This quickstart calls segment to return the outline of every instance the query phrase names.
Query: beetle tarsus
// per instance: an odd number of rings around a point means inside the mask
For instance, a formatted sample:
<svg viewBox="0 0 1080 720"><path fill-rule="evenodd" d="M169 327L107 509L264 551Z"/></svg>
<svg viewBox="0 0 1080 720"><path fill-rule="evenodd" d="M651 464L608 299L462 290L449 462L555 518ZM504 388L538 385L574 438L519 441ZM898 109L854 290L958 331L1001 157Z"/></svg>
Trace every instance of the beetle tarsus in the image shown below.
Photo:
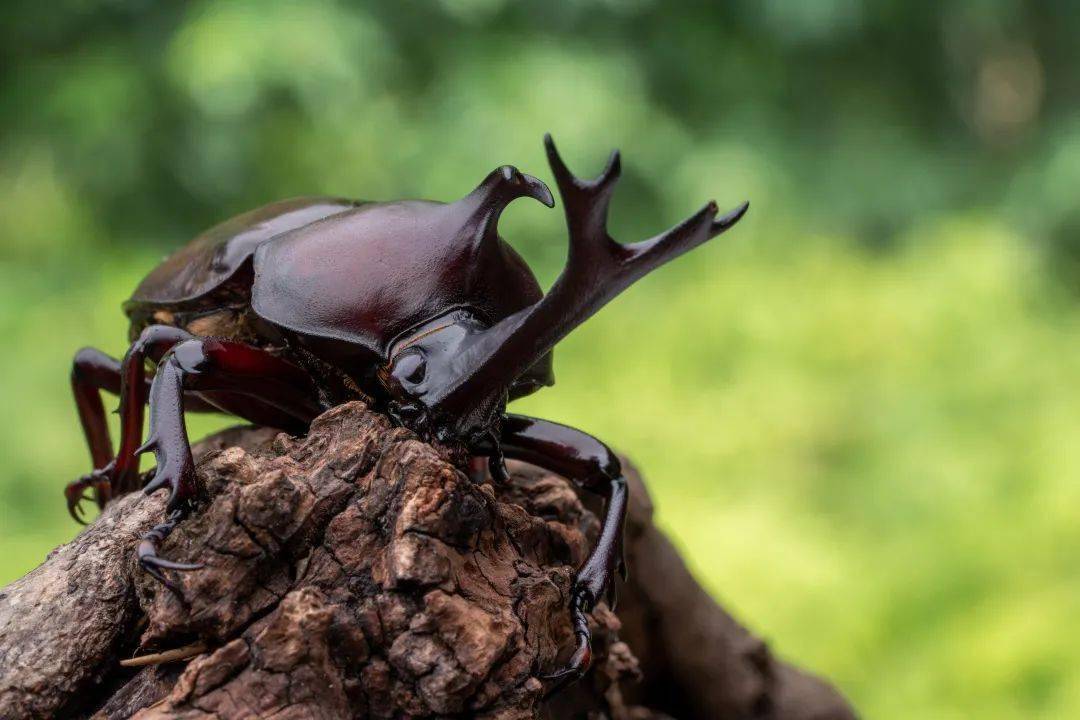
<svg viewBox="0 0 1080 720"><path fill-rule="evenodd" d="M82 507L82 503L89 500L95 502L99 508L103 508L110 498L112 489L111 474L112 462L102 468L96 469L91 472L68 484L64 491L68 511L72 518L81 524L86 525L87 521ZM87 489L93 492L92 496L87 496Z"/></svg>
<svg viewBox="0 0 1080 720"><path fill-rule="evenodd" d="M86 491L89 486L86 475L77 480L72 482L66 486L64 491L67 509L71 517L80 524L87 525L88 521L85 519L81 505L83 501L91 499L86 496Z"/></svg>
<svg viewBox="0 0 1080 720"><path fill-rule="evenodd" d="M165 521L153 527L143 535L137 547L137 557L141 568L171 590L178 593L179 588L164 575L164 570L188 571L202 568L201 564L180 563L158 556L158 547L187 514L187 501L192 492L190 477L195 469L188 450L186 459L174 465L170 458L157 466L153 476L143 489L144 495L149 495L164 487L168 487L167 515ZM150 438L135 452L135 456L150 451L160 452L160 446L156 437L152 432Z"/></svg>
<svg viewBox="0 0 1080 720"><path fill-rule="evenodd" d="M185 509L177 508L169 513L165 521L153 527L143 535L137 548L137 557L141 568L172 591L179 592L177 586L165 576L163 570L190 571L204 567L203 563L182 563L163 558L158 555L158 547L186 515Z"/></svg>
<svg viewBox="0 0 1080 720"><path fill-rule="evenodd" d="M574 652L564 667L553 673L542 675L541 679L548 684L544 696L550 696L570 684L577 681L589 670L592 661L591 634L588 624L587 614L595 604L585 589L576 585L571 600L571 617L576 644Z"/></svg>

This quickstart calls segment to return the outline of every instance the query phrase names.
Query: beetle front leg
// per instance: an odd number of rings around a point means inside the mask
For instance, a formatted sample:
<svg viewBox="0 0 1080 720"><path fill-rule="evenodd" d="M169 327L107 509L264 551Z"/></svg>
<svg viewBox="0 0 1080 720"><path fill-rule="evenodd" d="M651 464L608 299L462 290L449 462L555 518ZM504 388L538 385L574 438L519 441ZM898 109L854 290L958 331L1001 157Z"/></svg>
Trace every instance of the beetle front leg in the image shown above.
<svg viewBox="0 0 1080 720"><path fill-rule="evenodd" d="M617 457L604 443L581 431L549 421L518 415L507 415L504 419L501 437L502 452L508 457L525 461L568 478L587 490L603 495L606 499L606 508L598 541L584 564L579 568L574 581L570 603L571 618L577 643L574 653L565 668L547 677L553 684L549 693L579 678L588 670L591 660L590 634L586 615L608 591L612 606L614 602L614 575L617 570L625 580L625 562L623 558L623 532L628 496L627 486Z"/></svg>
<svg viewBox="0 0 1080 720"><path fill-rule="evenodd" d="M151 325L144 329L125 355L121 370L120 413L121 433L117 456L111 468L111 476L116 494L132 492L138 488L138 458L137 451L142 437L144 413L148 398L148 391L146 379L146 360L156 362L177 344L194 337L186 330L166 325Z"/></svg>
<svg viewBox="0 0 1080 720"><path fill-rule="evenodd" d="M145 363L147 359L155 361L176 343L192 337L190 333L172 326L152 325L144 329L130 347L122 362L92 348L81 350L75 357L72 373L72 386L80 419L90 448L94 470L65 487L68 511L75 520L84 522L80 507L86 489L92 488L100 508L113 496L131 491L137 488L138 464L134 452L141 440L143 413L149 386L146 378ZM120 395L121 434L119 452L113 456L108 426L100 396L101 390Z"/></svg>
<svg viewBox="0 0 1080 720"><path fill-rule="evenodd" d="M174 346L160 362L150 390L150 429L147 441L133 452L135 456L150 451L154 452L157 464L152 480L143 488L146 495L166 486L170 492L166 510L167 520L145 534L137 550L140 565L153 576L172 588L161 571L166 569L191 570L200 565L175 563L157 556L157 546L188 513L195 489L194 480L195 470L184 415L184 397L186 392L221 391L255 397L307 424L322 411L310 377L301 369L261 349L241 343L207 338L185 340Z"/></svg>

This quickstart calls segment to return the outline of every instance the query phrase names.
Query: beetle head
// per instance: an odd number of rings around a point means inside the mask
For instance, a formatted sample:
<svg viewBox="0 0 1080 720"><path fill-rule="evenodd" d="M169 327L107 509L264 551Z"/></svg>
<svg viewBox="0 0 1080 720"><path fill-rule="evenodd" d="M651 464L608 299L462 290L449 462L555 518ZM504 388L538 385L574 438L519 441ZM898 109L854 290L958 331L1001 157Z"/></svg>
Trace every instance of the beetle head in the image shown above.
<svg viewBox="0 0 1080 720"><path fill-rule="evenodd" d="M392 409L404 423L437 437L472 442L490 434L496 416L525 383L536 381L535 367L548 355L555 344L625 289L652 270L727 230L744 216L748 203L718 218L718 207L713 201L675 227L648 240L625 245L612 239L606 229L608 206L620 172L619 154L613 153L606 169L594 180L582 180L569 172L548 135L545 140L549 160L564 204L570 240L567 265L548 293L525 307L490 324L464 308L451 311L411 332L408 338L396 344L380 377L393 399ZM477 240L494 235L493 225L505 204L515 197L528 195L550 205L552 197L542 182L508 167L496 170L464 201L477 202Z"/></svg>
<svg viewBox="0 0 1080 720"><path fill-rule="evenodd" d="M432 432L439 434L439 424L433 424L428 400L440 387L452 382L453 358L489 326L468 309L460 308L425 323L391 345L387 364L379 370L378 377L391 398L390 411L401 423L425 434Z"/></svg>
<svg viewBox="0 0 1080 720"><path fill-rule="evenodd" d="M495 413L505 404L506 398L520 396L550 382L550 356L537 363L534 371L527 372L489 396L490 402L478 403L471 422L433 414L434 401L446 387L456 384L463 370L456 359L493 327L492 316L497 320L536 301L543 294L524 261L499 237L497 224L505 207L515 199L528 196L552 208L555 202L547 184L510 166L502 166L489 173L473 191L445 208L451 221L442 227L450 229L457 250L448 256L454 264L461 258L469 268L464 274L451 269L454 285L464 282L468 287L459 288L470 301L450 308L396 338L386 350L387 362L376 374L390 398L390 411L402 423L426 435L462 439L487 429Z"/></svg>

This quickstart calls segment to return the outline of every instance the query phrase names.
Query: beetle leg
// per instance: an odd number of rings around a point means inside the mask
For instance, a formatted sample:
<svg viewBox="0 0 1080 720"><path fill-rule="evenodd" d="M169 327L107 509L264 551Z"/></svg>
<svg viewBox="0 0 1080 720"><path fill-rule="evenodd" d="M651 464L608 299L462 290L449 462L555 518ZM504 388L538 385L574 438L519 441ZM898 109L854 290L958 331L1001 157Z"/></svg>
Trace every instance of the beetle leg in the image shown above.
<svg viewBox="0 0 1080 720"><path fill-rule="evenodd" d="M143 411L149 387L145 374L145 362L147 358L155 360L175 343L192 336L185 331L171 326L153 325L144 329L137 340L131 345L122 362L92 348L80 350L74 359L71 380L78 413L91 454L94 470L65 487L65 495L69 512L76 521L83 522L81 504L87 489L92 489L98 505L102 507L113 495L128 492L137 486L138 464L133 454L142 433ZM100 395L101 389L120 396L121 436L119 453L114 457L107 421Z"/></svg>
<svg viewBox="0 0 1080 720"><path fill-rule="evenodd" d="M95 348L84 348L75 354L71 374L71 385L80 421L91 456L93 471L68 484L65 489L68 511L76 521L86 524L82 515L81 504L88 489L93 490L93 496L100 508L109 500L109 483L100 471L114 458L109 429L100 392L107 391L113 394L120 394L120 362Z"/></svg>
<svg viewBox="0 0 1080 720"><path fill-rule="evenodd" d="M118 396L120 389L120 361L94 348L84 348L76 353L71 370L71 384L79 417L95 469L106 465L113 457L111 440L100 392L105 391Z"/></svg>
<svg viewBox="0 0 1080 720"><path fill-rule="evenodd" d="M146 375L146 360L156 362L178 343L194 337L184 329L166 325L150 325L142 330L139 336L126 353L121 367L120 412L121 433L117 456L109 470L116 494L123 494L134 491L138 486L138 461L136 451L141 441L144 413L149 391Z"/></svg>
<svg viewBox="0 0 1080 720"><path fill-rule="evenodd" d="M202 567L201 563L192 564L175 562L157 556L157 545L164 540L184 517L184 511L178 508L168 512L165 521L153 527L143 535L137 547L137 556L140 566L150 575L175 592L177 588L163 573L164 569L182 570L194 570Z"/></svg>
<svg viewBox="0 0 1080 720"><path fill-rule="evenodd" d="M505 464L505 454L502 447L501 439L496 435L494 431L491 431L490 443L491 447L489 451L488 462L488 471L494 483L503 486L507 485L510 481L510 476Z"/></svg>
<svg viewBox="0 0 1080 720"><path fill-rule="evenodd" d="M609 603L614 607L614 574L617 570L625 581L626 575L622 538L627 502L627 487L618 458L606 445L584 432L549 421L517 415L507 415L504 419L501 440L502 451L508 457L525 461L556 473L574 481L584 489L601 494L606 498L606 510L597 544L576 574L569 605L576 644L575 650L566 667L545 677L551 684L549 693L581 677L588 669L591 662L590 634L586 616L607 591Z"/></svg>
<svg viewBox="0 0 1080 720"><path fill-rule="evenodd" d="M261 349L241 343L210 338L192 338L176 344L161 361L152 383L150 394L150 428L147 441L133 452L135 456L153 450L157 463L152 480L143 488L146 495L167 486L170 491L165 522L147 532L138 546L138 558L141 566L156 578L163 580L163 570L190 570L200 566L173 562L157 556L157 547L189 511L195 492L195 469L185 424L183 402L185 392L219 391L252 396L307 424L321 412L313 382L304 370Z"/></svg>

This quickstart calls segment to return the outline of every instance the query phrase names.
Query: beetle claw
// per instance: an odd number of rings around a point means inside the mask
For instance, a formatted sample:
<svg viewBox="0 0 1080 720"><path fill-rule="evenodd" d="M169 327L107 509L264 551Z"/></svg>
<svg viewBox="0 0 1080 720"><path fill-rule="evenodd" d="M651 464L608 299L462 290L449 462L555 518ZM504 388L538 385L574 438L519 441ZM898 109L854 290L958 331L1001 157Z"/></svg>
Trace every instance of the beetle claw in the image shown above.
<svg viewBox="0 0 1080 720"><path fill-rule="evenodd" d="M79 489L75 490L74 493L68 491L73 487L70 485L65 490L67 509L73 520L82 525L88 525L88 521L84 517L81 504L86 498Z"/></svg>
<svg viewBox="0 0 1080 720"><path fill-rule="evenodd" d="M185 514L180 508L171 512L163 523L155 526L143 535L136 552L139 564L141 568L165 586L174 592L179 593L179 588L165 576L163 570L189 571L204 568L204 563L182 563L160 557L157 552L158 544L163 541L183 518Z"/></svg>
<svg viewBox="0 0 1080 720"><path fill-rule="evenodd" d="M166 577L162 571L158 569L154 563L144 558L139 558L140 568L163 585L174 592L179 593L179 588L171 581Z"/></svg>
<svg viewBox="0 0 1080 720"><path fill-rule="evenodd" d="M161 557L156 554L156 547L152 541L145 539L140 544L137 552L139 561L143 568L149 570L152 568L159 569L168 569L182 571L187 571L200 569L204 567L204 563L183 563L170 560Z"/></svg>
<svg viewBox="0 0 1080 720"><path fill-rule="evenodd" d="M592 661L591 638L587 615L595 606L598 599L603 596L613 612L617 603L616 575L625 580L627 576L623 542L620 536L613 560L605 568L594 573L584 570L580 572L573 586L570 604L571 621L576 641L575 650L563 669L540 677L548 684L544 697L550 696L567 685L577 681L589 670Z"/></svg>
<svg viewBox="0 0 1080 720"><path fill-rule="evenodd" d="M82 502L89 499L85 493L87 486L84 477L70 483L66 486L64 492L66 500L66 505L70 516L77 522L83 525L88 524L81 506Z"/></svg>
<svg viewBox="0 0 1080 720"><path fill-rule="evenodd" d="M555 672L541 676L541 680L549 685L545 690L545 697L549 697L568 685L578 680L589 670L592 661L591 638L586 612L594 604L585 588L581 586L575 586L571 603L571 619L574 629L576 644L574 652L564 667Z"/></svg>
<svg viewBox="0 0 1080 720"><path fill-rule="evenodd" d="M83 525L88 524L82 505L83 501L92 500L102 509L111 496L112 484L111 478L112 472L112 463L102 468L96 469L91 472L68 484L64 491L68 512L75 521ZM93 490L93 496L87 496L87 490Z"/></svg>

